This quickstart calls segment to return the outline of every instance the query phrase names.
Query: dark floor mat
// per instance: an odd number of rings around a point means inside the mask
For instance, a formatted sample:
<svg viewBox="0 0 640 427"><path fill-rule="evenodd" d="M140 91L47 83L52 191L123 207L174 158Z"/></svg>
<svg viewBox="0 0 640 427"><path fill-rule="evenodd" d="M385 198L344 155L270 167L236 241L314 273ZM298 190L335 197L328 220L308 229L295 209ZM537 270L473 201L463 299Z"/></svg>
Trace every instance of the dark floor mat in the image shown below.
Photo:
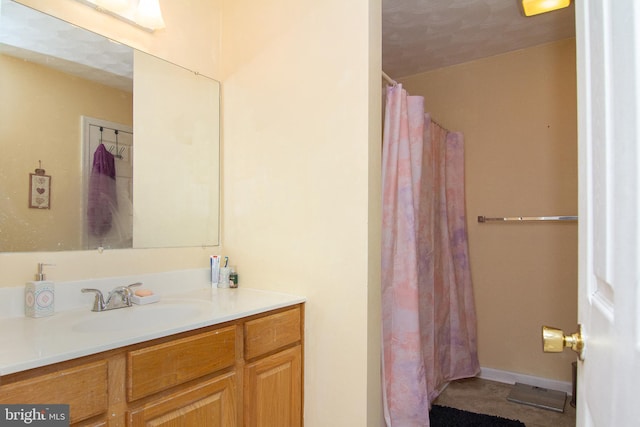
<svg viewBox="0 0 640 427"><path fill-rule="evenodd" d="M525 427L525 424L519 421L484 414L480 414L457 409L438 405L433 405L430 411L429 415L431 427Z"/></svg>

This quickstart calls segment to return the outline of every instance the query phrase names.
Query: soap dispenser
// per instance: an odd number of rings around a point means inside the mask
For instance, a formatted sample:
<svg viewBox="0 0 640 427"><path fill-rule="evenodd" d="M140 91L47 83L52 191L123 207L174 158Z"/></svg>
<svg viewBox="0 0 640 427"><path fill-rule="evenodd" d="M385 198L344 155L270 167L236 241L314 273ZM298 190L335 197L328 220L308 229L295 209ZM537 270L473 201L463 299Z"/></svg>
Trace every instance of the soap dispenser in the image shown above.
<svg viewBox="0 0 640 427"><path fill-rule="evenodd" d="M36 318L50 316L54 314L54 282L46 280L46 276L43 271L45 266L52 266L53 264L38 263L38 271L35 277L36 280L27 282L25 288L25 316Z"/></svg>

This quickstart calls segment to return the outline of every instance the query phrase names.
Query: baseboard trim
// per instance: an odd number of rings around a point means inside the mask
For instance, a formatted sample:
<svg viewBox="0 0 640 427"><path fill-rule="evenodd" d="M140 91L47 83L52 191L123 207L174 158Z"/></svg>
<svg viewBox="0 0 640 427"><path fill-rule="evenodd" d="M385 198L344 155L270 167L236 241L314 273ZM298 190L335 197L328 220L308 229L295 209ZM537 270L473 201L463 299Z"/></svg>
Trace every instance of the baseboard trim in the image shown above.
<svg viewBox="0 0 640 427"><path fill-rule="evenodd" d="M539 387L566 392L568 395L572 395L572 383L534 376L489 368L481 367L481 371L478 377L489 380L510 384L515 384L516 382Z"/></svg>

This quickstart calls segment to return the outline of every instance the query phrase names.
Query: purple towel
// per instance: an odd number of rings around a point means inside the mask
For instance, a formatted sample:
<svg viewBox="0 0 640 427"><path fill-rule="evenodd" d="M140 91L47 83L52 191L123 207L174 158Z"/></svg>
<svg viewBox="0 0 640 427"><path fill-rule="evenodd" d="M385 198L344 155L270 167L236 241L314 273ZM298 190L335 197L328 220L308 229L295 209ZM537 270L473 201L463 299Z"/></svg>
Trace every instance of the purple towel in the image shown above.
<svg viewBox="0 0 640 427"><path fill-rule="evenodd" d="M94 154L93 163L88 192L88 204L87 213L89 232L93 235L99 237L106 235L111 230L113 214L117 211L116 178L115 160L113 155L107 151L104 145L100 144Z"/></svg>

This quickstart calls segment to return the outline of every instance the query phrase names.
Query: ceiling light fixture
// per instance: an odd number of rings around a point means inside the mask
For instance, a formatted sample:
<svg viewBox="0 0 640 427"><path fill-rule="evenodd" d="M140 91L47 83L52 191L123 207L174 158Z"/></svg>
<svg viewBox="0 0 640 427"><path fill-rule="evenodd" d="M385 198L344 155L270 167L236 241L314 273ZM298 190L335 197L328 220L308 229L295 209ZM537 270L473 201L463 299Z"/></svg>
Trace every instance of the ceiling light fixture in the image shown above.
<svg viewBox="0 0 640 427"><path fill-rule="evenodd" d="M532 16L551 11L568 7L570 4L570 0L521 0L522 8L525 16Z"/></svg>
<svg viewBox="0 0 640 427"><path fill-rule="evenodd" d="M165 25L158 0L77 0L79 2L94 8L99 11L108 14L128 23L151 32L165 27Z"/></svg>
<svg viewBox="0 0 640 427"><path fill-rule="evenodd" d="M138 6L135 12L135 20L138 24L148 28L157 29L164 28L165 24L163 19L158 0L139 0Z"/></svg>

